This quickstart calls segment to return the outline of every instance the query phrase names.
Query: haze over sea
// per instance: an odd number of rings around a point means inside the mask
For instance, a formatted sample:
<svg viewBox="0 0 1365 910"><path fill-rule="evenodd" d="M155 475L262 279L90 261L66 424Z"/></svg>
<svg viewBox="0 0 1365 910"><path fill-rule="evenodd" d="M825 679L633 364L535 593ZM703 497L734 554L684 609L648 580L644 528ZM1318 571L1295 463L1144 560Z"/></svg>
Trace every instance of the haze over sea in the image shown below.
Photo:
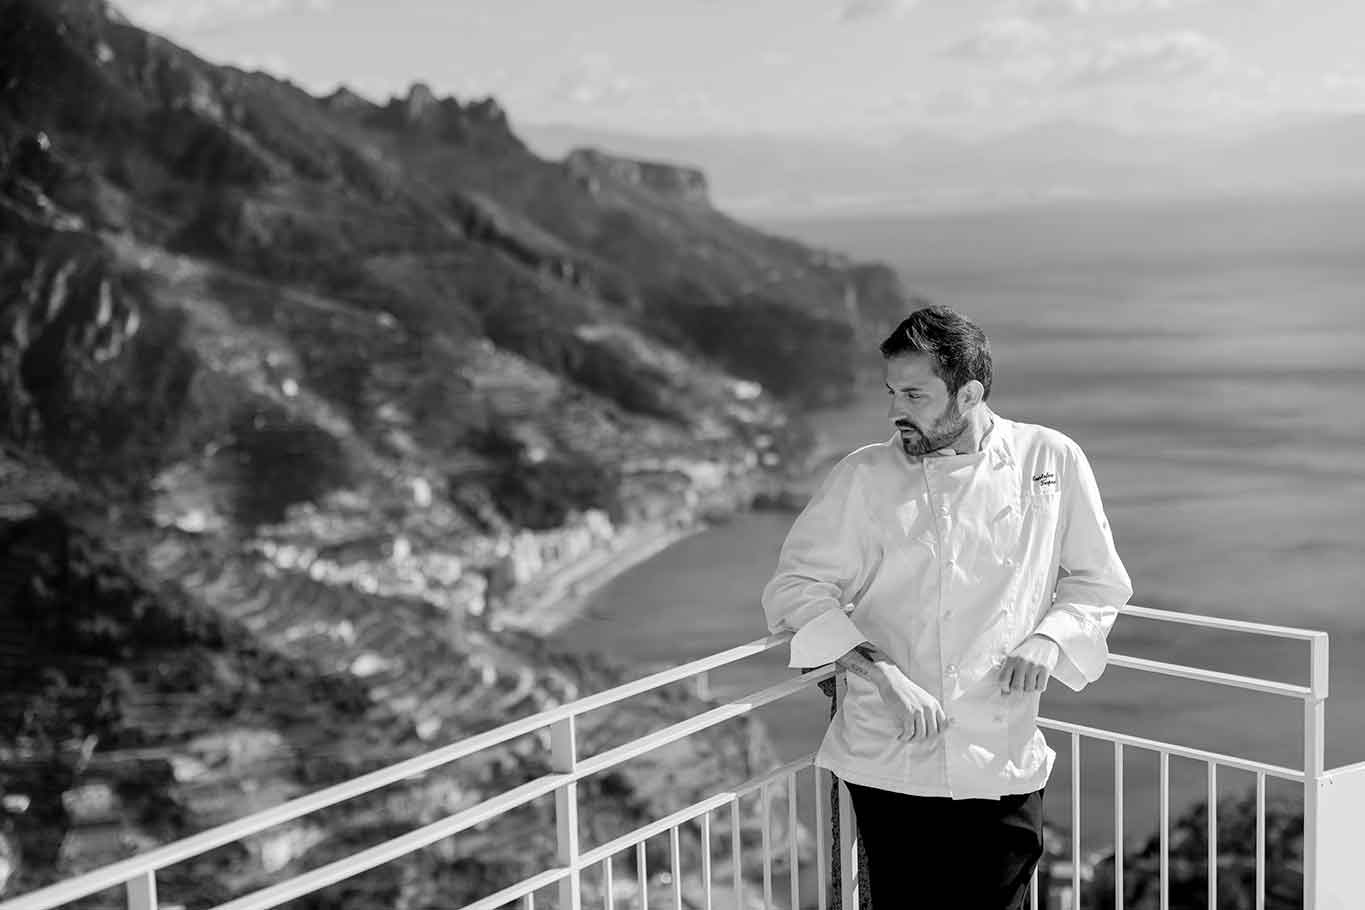
<svg viewBox="0 0 1365 910"><path fill-rule="evenodd" d="M1082 444L1095 468L1120 550L1142 605L1323 629L1333 636L1326 761L1329 767L1365 759L1365 506L1365 199L1320 197L1117 205L1084 204L950 215L840 217L768 225L783 234L896 266L910 290L978 319L992 339L997 370L991 404L1005 417L1059 428ZM563 637L566 644L635 660L674 663L758 637L765 632L758 598L793 516L753 513L688 539L613 581ZM1044 698L1044 714L1299 768L1302 718L1300 702L1113 669L1079 696L1054 683ZM1110 641L1114 651L1306 684L1307 646L1120 617ZM1086 743L1081 757L1085 849L1112 844L1112 746ZM874 385L853 407L818 416L819 429L840 453L889 436L885 391ZM824 696L814 693L763 713L784 759L815 748L829 714ZM1130 749L1125 769L1128 838L1150 834L1157 825L1156 755ZM721 676L717 685L733 693L782 678L785 654L774 654ZM1048 813L1060 822L1069 811L1068 742L1060 733L1047 734L1059 760L1048 793ZM1176 759L1171 772L1177 805L1203 792L1204 766ZM1253 776L1223 769L1219 779L1230 792L1246 790ZM1271 796L1294 794L1292 785L1271 783Z"/></svg>

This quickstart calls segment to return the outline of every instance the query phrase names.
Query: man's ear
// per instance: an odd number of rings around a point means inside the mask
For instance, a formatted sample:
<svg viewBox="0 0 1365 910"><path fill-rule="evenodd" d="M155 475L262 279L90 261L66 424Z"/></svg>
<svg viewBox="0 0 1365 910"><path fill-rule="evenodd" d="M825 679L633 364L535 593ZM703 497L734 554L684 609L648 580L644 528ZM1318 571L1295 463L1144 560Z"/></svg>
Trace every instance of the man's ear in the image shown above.
<svg viewBox="0 0 1365 910"><path fill-rule="evenodd" d="M978 380L973 379L965 383L958 391L956 397L959 410L964 413L980 404L984 398L984 385Z"/></svg>

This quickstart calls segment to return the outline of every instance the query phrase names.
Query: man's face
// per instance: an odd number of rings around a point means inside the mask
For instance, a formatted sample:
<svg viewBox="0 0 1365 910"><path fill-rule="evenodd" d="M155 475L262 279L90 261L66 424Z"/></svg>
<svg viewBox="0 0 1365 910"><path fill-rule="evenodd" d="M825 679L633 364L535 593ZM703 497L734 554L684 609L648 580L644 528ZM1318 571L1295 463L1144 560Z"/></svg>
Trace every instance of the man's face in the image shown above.
<svg viewBox="0 0 1365 910"><path fill-rule="evenodd" d="M950 395L944 382L934 373L932 356L921 352L889 357L885 362L886 385L891 402L888 415L900 433L901 444L908 455L923 455L949 445L960 436L967 426L967 421L954 396Z"/></svg>

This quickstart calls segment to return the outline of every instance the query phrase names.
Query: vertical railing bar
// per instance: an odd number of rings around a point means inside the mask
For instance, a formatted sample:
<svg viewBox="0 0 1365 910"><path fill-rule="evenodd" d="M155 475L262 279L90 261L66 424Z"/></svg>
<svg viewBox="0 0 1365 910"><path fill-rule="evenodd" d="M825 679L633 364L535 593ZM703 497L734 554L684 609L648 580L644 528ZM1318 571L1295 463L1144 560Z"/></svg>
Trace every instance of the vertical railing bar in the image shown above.
<svg viewBox="0 0 1365 910"><path fill-rule="evenodd" d="M682 867L680 851L680 840L679 827L675 825L670 830L670 855L672 886L674 901L674 910L683 910L682 895Z"/></svg>
<svg viewBox="0 0 1365 910"><path fill-rule="evenodd" d="M1036 863L1031 874L1030 889L1030 899L1029 904L1030 910L1039 910L1039 885L1038 866Z"/></svg>
<svg viewBox="0 0 1365 910"><path fill-rule="evenodd" d="M1210 760L1207 764L1207 832L1206 836L1207 848L1207 902L1208 910L1217 910L1217 884L1218 870L1217 847L1217 821L1218 809L1216 783L1217 764Z"/></svg>
<svg viewBox="0 0 1365 910"><path fill-rule="evenodd" d="M1318 877L1320 872L1319 811L1325 779L1324 737L1325 733L1325 701L1328 696L1329 684L1328 636L1321 632L1310 641L1310 695L1304 699L1304 746L1303 907L1307 910L1320 910L1318 902Z"/></svg>
<svg viewBox="0 0 1365 910"><path fill-rule="evenodd" d="M1071 810L1072 868L1072 891L1071 900L1072 910L1080 910L1081 856L1080 808L1081 794L1080 741L1079 734L1071 733L1071 746L1072 801Z"/></svg>
<svg viewBox="0 0 1365 910"><path fill-rule="evenodd" d="M578 786L576 781L570 781L555 790L557 841L557 860L571 869L571 873L559 882L559 910L581 910L581 871L579 867ZM573 772L576 767L576 717L571 715L550 726L552 769L559 772Z"/></svg>
<svg viewBox="0 0 1365 910"><path fill-rule="evenodd" d="M830 845L827 835L829 825L826 820L826 812L827 772L817 766L812 766L815 796L816 860L818 900L817 910L828 910L829 871L827 861L827 851Z"/></svg>
<svg viewBox="0 0 1365 910"><path fill-rule="evenodd" d="M127 881L125 886L126 898L126 905L129 910L157 910L158 906L156 870L147 871Z"/></svg>
<svg viewBox="0 0 1365 910"><path fill-rule="evenodd" d="M1266 826L1265 808L1266 790L1266 776L1264 772L1257 772L1256 785L1256 859L1255 910L1265 910L1265 870Z"/></svg>
<svg viewBox="0 0 1365 910"><path fill-rule="evenodd" d="M772 870L771 865L771 838L770 821L771 817L770 792L768 784L764 783L760 788L761 836L762 834L761 848L763 856L763 897L765 910L773 910Z"/></svg>
<svg viewBox="0 0 1365 910"><path fill-rule="evenodd" d="M535 892L529 892L523 896L522 905L523 910L535 910Z"/></svg>
<svg viewBox="0 0 1365 910"><path fill-rule="evenodd" d="M1114 788L1115 792L1114 873L1114 910L1124 910L1124 744L1116 741L1114 758L1115 766Z"/></svg>
<svg viewBox="0 0 1365 910"><path fill-rule="evenodd" d="M703 910L712 910L713 901L712 892L712 859L711 830L710 826L711 814L709 810L701 816L701 821L703 898Z"/></svg>
<svg viewBox="0 0 1365 910"><path fill-rule="evenodd" d="M614 910L614 891L613 858L610 855L603 860L603 897L605 910Z"/></svg>
<svg viewBox="0 0 1365 910"><path fill-rule="evenodd" d="M742 851L739 801L737 796L731 803L732 863L732 885L734 893L735 910L744 910L743 893L742 858Z"/></svg>
<svg viewBox="0 0 1365 910"><path fill-rule="evenodd" d="M797 809L797 787L796 772L794 771L787 777L788 811L787 836L788 841L789 873L792 910L800 910L799 894L799 861L797 837L798 824Z"/></svg>
<svg viewBox="0 0 1365 910"><path fill-rule="evenodd" d="M850 794L846 783L840 779L838 783L839 831L839 848L841 908L848 910L859 907L859 857L857 824Z"/></svg>
<svg viewBox="0 0 1365 910"><path fill-rule="evenodd" d="M1160 910L1169 910L1169 818L1170 798L1169 765L1170 753L1161 750L1159 761L1159 826L1160 854L1159 858Z"/></svg>
<svg viewBox="0 0 1365 910"><path fill-rule="evenodd" d="M639 897L639 910L648 910L648 875L646 842L642 841L636 844L637 878Z"/></svg>
<svg viewBox="0 0 1365 910"><path fill-rule="evenodd" d="M836 785L838 812L839 867L840 871L840 907L844 910L851 910L860 906L859 869L859 838L855 814L847 784L840 778ZM835 677L834 706L836 713L842 708L847 692L847 671L840 670Z"/></svg>

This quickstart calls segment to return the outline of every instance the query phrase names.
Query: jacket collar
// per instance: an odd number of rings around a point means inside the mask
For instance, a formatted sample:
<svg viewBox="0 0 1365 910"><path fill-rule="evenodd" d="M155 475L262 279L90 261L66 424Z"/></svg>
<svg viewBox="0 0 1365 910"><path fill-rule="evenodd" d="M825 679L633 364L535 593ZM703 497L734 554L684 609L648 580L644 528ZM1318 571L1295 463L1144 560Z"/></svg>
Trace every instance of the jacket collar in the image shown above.
<svg viewBox="0 0 1365 910"><path fill-rule="evenodd" d="M992 466L998 468L1011 466L1015 463L1013 443L1013 422L1003 418L983 404L993 422L982 439L980 452L990 459ZM920 458L979 454L977 453L959 453L950 449L939 450L924 456L907 456L901 447L899 433L894 431L887 443L908 460L914 462Z"/></svg>

